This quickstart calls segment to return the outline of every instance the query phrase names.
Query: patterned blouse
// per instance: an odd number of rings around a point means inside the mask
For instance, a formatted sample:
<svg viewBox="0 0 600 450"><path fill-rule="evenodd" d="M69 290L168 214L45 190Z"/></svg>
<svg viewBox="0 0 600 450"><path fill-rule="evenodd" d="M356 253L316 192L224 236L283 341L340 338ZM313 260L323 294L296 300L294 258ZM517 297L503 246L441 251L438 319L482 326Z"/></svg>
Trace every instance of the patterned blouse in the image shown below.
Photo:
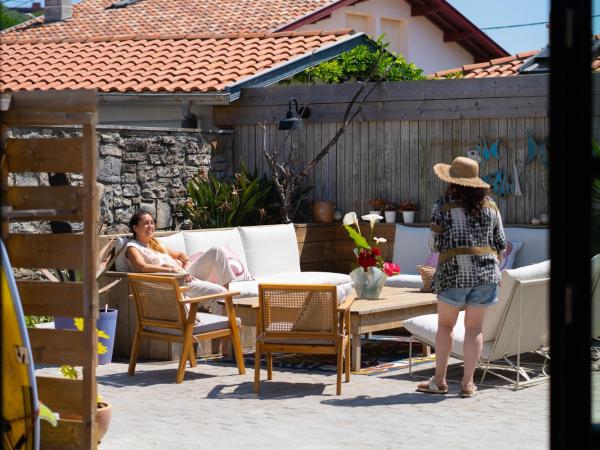
<svg viewBox="0 0 600 450"><path fill-rule="evenodd" d="M432 282L432 292L441 292L454 288L473 287L500 282L500 276L498 255L506 246L506 240L499 211L493 200L486 196L479 215L467 214L461 204L446 195L435 202L432 210L430 247L432 251L440 253L438 266Z"/></svg>

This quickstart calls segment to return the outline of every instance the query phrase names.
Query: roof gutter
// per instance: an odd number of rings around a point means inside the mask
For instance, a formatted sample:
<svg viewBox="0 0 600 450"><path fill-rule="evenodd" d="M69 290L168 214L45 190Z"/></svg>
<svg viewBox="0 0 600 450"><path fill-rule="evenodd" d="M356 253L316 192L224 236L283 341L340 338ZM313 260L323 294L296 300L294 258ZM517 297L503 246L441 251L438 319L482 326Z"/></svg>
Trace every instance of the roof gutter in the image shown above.
<svg viewBox="0 0 600 450"><path fill-rule="evenodd" d="M341 40L312 52L295 58L226 87L225 90L229 95L230 102L237 100L240 96L242 88L251 87L263 87L271 85L288 78L309 68L316 66L321 63L332 59L347 51L351 50L360 45L367 45L376 49L376 44L363 33L356 33Z"/></svg>
<svg viewBox="0 0 600 450"><path fill-rule="evenodd" d="M122 102L151 103L162 102L167 103L187 101L197 105L227 105L230 101L230 94L220 91L206 93L202 92L187 93L185 92L163 93L144 92L140 93L99 92L98 97L100 102Z"/></svg>

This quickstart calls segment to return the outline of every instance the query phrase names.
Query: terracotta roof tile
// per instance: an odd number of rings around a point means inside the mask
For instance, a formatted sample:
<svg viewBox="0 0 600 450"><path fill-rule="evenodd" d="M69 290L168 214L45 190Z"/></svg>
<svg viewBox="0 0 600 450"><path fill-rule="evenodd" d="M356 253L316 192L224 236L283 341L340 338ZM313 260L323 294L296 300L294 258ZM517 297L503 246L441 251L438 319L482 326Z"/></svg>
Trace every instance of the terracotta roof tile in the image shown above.
<svg viewBox="0 0 600 450"><path fill-rule="evenodd" d="M56 42L40 41L24 43L4 38L0 39L0 59L4 63L0 75L0 85L2 91L96 87L102 92L167 92L218 91L237 81L345 38L347 36L322 33L318 36L286 33L257 39L254 34L234 34L191 39L182 35L156 38L156 34L131 39L126 35L108 37L101 39L95 37L74 42Z"/></svg>
<svg viewBox="0 0 600 450"><path fill-rule="evenodd" d="M42 16L2 32L6 36L16 36L47 39L56 37L81 39L96 36L101 29L104 35L117 35L132 34L145 36L151 33L228 33L251 32L263 33L273 31L285 24L299 19L333 2L333 0L199 0L192 1L170 0L144 0L123 8L113 9L107 8L116 0L85 0L73 5L73 17L66 21L49 24L45 24Z"/></svg>
<svg viewBox="0 0 600 450"><path fill-rule="evenodd" d="M528 59L539 52L539 50L534 50L513 55L501 58L497 58L489 61L467 65L457 68L440 71L428 76L428 78L443 78L447 75L459 72L465 78L479 78L502 77L518 75L518 70L525 62Z"/></svg>

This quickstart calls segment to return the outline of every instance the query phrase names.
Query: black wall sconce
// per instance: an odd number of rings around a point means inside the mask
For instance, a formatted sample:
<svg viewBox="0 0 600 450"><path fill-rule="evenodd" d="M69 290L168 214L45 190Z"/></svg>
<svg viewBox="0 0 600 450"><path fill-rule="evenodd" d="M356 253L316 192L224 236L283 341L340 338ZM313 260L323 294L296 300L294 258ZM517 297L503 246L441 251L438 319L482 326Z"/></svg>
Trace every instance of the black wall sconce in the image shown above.
<svg viewBox="0 0 600 450"><path fill-rule="evenodd" d="M310 117L310 109L307 107L298 107L298 103L296 99L292 97L288 103L288 110L286 114L286 118L280 121L278 129L281 130L289 130L303 128L303 119ZM295 106L296 116L292 110L292 102L295 102Z"/></svg>

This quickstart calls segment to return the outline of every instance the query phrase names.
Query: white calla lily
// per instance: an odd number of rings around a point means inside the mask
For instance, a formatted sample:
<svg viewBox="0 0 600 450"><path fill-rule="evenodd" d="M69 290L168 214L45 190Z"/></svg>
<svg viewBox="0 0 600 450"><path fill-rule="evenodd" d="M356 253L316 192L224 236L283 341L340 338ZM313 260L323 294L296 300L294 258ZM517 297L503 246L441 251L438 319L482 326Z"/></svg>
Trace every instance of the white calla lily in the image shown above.
<svg viewBox="0 0 600 450"><path fill-rule="evenodd" d="M387 241L387 239L382 237L375 237L374 240L377 244L384 243L388 242Z"/></svg>
<svg viewBox="0 0 600 450"><path fill-rule="evenodd" d="M377 214L368 214L362 216L362 219L370 222L371 230L373 231L375 223L383 219L383 217Z"/></svg>
<svg viewBox="0 0 600 450"><path fill-rule="evenodd" d="M343 224L349 226L354 224L357 223L358 220L357 215L355 212L350 212L346 214L345 215L343 219Z"/></svg>

